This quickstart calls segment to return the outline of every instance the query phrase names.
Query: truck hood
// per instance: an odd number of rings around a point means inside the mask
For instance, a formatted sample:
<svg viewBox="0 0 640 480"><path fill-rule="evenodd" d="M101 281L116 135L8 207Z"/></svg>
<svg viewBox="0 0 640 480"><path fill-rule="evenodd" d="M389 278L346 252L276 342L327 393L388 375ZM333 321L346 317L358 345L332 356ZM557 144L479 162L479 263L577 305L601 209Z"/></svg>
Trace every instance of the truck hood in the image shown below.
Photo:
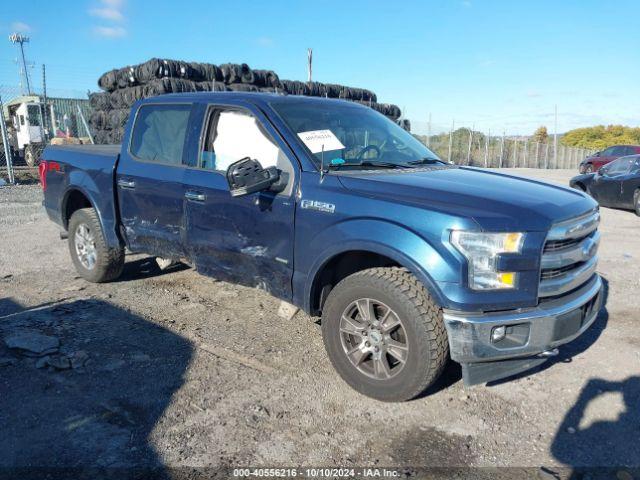
<svg viewBox="0 0 640 480"><path fill-rule="evenodd" d="M393 170L358 172L339 172L340 183L350 191L387 201L409 204L459 217L472 218L483 230L498 231L546 231L554 223L589 212L598 205L592 199L576 190L538 181L491 171L467 167L437 168L413 170Z"/></svg>

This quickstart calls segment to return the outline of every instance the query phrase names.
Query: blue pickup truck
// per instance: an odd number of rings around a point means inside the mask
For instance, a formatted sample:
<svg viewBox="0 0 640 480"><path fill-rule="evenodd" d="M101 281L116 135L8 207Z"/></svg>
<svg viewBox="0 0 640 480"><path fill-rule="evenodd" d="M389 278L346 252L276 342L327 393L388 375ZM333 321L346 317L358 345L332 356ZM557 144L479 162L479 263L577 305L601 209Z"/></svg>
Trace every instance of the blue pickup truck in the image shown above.
<svg viewBox="0 0 640 480"><path fill-rule="evenodd" d="M519 373L541 363L591 326L601 308L603 283L596 272L599 214L597 204L582 192L486 170L453 165L443 161L398 125L365 106L340 100L252 93L219 92L166 95L142 100L133 106L122 146L49 146L43 153L40 169L46 212L63 230L75 268L90 282L114 281L122 271L125 250L191 263L200 273L222 280L261 288L321 319L323 340L331 363L346 382L363 394L389 402L414 398L437 380L449 358L461 364L465 384L484 383Z"/></svg>

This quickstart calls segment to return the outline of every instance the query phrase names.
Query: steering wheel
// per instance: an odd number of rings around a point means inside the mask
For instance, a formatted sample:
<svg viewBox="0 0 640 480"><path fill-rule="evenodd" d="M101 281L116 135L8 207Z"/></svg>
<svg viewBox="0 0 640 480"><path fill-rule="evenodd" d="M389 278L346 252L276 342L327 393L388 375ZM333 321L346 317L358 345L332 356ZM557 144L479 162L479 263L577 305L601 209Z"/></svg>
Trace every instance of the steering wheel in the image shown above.
<svg viewBox="0 0 640 480"><path fill-rule="evenodd" d="M376 156L379 157L381 156L381 152L380 148L375 145L368 145L363 148L360 150L361 151L357 154L356 159L359 163L366 152L367 153L370 150L375 150L377 154Z"/></svg>

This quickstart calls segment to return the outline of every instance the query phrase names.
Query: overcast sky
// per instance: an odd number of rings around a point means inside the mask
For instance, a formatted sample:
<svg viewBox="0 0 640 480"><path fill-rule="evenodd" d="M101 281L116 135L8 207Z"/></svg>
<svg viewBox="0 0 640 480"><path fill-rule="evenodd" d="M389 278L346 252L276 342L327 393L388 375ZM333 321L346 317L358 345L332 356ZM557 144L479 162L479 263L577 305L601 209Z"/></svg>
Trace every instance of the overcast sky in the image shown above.
<svg viewBox="0 0 640 480"><path fill-rule="evenodd" d="M529 134L541 124L553 131L554 105L558 105L559 131L596 124L640 125L640 29L636 28L640 12L640 2L620 0L526 1L451 0L425 1L264 1L153 1L100 0L53 2L23 0L3 3L0 20L5 40L0 42L0 84L5 88L18 85L17 49L7 38L14 31L22 31L32 39L26 47L27 58L34 63L32 82L41 86L41 63L47 64L48 88L54 94L84 93L97 89L96 80L105 70L143 61L154 56L216 63L245 62L253 67L274 69L282 78L306 80L306 47L314 48L314 80L364 87L374 90L381 101L399 104L420 133L431 113L433 132L449 128L453 120L459 125L508 134Z"/></svg>

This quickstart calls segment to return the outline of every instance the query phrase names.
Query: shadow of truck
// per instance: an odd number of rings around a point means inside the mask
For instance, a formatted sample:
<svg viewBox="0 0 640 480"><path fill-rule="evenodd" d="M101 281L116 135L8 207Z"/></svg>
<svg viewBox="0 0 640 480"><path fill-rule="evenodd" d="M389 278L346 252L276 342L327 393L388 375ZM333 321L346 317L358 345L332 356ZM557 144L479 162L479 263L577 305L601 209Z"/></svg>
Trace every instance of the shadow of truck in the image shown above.
<svg viewBox="0 0 640 480"><path fill-rule="evenodd" d="M168 330L104 301L92 299L26 309L10 299L0 299L0 352L0 433L0 472L26 478L36 469L42 469L43 477L54 469L61 473L67 472L70 478L79 478L83 469L123 469L123 473L132 468L154 470L154 478L163 478L166 474L161 460L150 442L150 433L170 403L173 395L183 384L183 378L194 351L188 340ZM28 336L34 334L57 338L60 343L58 351L47 357L35 357L27 350L9 349L5 342L17 333Z"/></svg>
<svg viewBox="0 0 640 480"><path fill-rule="evenodd" d="M640 471L640 376L632 376L622 381L612 381L595 378L590 379L583 388L576 403L567 412L555 435L550 449L555 459L571 467L569 478L638 478ZM599 408L593 405L599 401Z"/></svg>

